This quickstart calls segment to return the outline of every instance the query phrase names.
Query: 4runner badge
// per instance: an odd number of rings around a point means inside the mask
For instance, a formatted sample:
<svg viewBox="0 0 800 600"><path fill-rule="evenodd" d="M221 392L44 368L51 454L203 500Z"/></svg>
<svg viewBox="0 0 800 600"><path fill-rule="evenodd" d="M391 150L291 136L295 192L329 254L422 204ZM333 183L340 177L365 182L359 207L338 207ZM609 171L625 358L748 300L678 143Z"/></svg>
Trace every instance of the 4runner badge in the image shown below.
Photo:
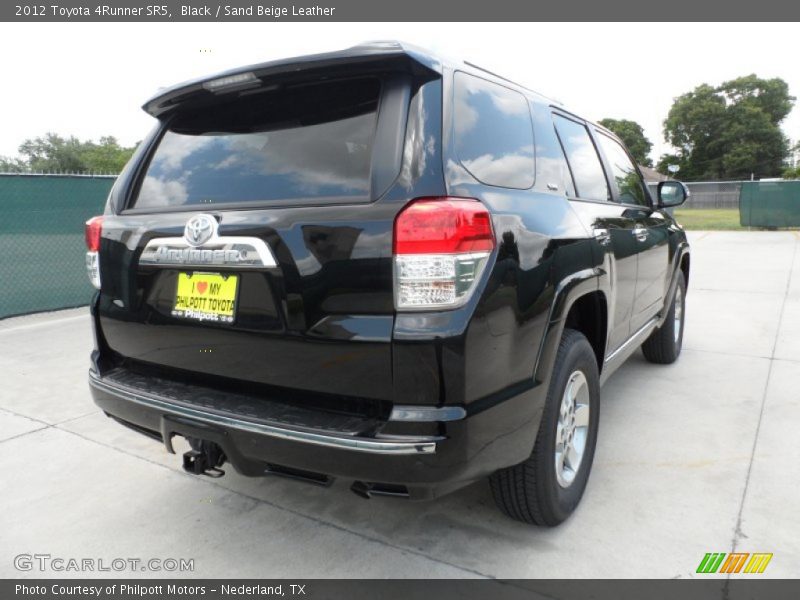
<svg viewBox="0 0 800 600"><path fill-rule="evenodd" d="M240 268L273 268L277 266L274 256L264 240L256 237L240 236L219 236L218 231L218 222L212 215L200 214L190 218L185 225L183 237L154 238L147 243L139 259L139 265L155 267L184 266L195 267L218 266L232 266Z"/></svg>

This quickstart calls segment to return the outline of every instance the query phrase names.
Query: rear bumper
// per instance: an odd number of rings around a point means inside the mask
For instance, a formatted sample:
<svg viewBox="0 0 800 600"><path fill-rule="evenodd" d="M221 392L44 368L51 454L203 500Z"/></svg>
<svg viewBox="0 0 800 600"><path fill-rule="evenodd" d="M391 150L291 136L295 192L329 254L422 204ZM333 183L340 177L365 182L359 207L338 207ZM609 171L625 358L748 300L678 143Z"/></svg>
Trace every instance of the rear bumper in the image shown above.
<svg viewBox="0 0 800 600"><path fill-rule="evenodd" d="M318 432L289 429L265 422L261 422L238 419L193 407L171 403L168 399L149 392L105 380L90 370L89 381L94 393L96 401L101 393L128 402L144 411L150 411L155 414L171 415L175 421L201 422L211 428L222 430L232 430L257 436L301 443L313 446L375 454L402 455L432 454L436 452L437 441L424 439L396 441L371 438L347 437ZM158 429L164 439L165 431L163 426Z"/></svg>
<svg viewBox="0 0 800 600"><path fill-rule="evenodd" d="M150 387L124 385L110 377L103 377L93 370L89 374L89 382L95 403L108 415L140 432L163 442L172 453L172 437L177 436L213 441L221 447L233 468L244 475L257 476L268 474L274 466L301 470L373 485L403 486L411 499L427 499L442 495L477 480L498 469L521 461L530 453L540 415L529 408L538 405L530 396L539 392L537 388L526 390L487 409L474 414L451 408L438 412L416 415L422 420L445 419L436 423L440 436L379 435L364 436L330 429L301 427L286 423L222 413L206 406L184 402L172 391L162 394ZM398 415L407 420L409 413Z"/></svg>

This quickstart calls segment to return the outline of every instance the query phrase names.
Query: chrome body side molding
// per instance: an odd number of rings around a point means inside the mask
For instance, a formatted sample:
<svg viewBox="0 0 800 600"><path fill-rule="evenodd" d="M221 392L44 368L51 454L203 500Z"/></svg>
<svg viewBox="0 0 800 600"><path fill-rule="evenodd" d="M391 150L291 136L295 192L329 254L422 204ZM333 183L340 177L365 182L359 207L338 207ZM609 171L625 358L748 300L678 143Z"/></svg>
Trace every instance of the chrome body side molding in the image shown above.
<svg viewBox="0 0 800 600"><path fill-rule="evenodd" d="M605 358L600 380L601 385L634 353L647 338L657 327L659 323L660 315L656 315L649 320L633 334L620 346L612 352Z"/></svg>
<svg viewBox="0 0 800 600"><path fill-rule="evenodd" d="M616 358L627 349L631 346L638 340L644 341L649 334L655 329L659 321L659 317L655 316L648 321L633 334L619 347L606 357L605 362L607 364Z"/></svg>

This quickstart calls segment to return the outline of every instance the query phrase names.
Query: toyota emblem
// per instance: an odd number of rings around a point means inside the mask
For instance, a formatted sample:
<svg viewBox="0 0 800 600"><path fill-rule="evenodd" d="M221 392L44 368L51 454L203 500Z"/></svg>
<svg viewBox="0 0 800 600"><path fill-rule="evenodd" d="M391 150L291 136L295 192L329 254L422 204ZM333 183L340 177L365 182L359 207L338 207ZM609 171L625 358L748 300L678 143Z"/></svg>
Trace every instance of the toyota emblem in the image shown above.
<svg viewBox="0 0 800 600"><path fill-rule="evenodd" d="M191 246L200 246L204 244L216 234L217 222L213 216L205 214L200 214L189 219L185 227L184 234L185 239Z"/></svg>

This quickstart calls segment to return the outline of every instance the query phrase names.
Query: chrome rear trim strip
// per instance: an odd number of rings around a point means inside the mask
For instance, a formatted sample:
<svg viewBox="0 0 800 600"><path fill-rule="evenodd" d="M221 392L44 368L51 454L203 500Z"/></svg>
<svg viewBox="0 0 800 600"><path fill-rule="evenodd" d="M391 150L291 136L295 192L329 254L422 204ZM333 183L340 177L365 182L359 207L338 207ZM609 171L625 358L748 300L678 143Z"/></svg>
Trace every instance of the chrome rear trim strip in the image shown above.
<svg viewBox="0 0 800 600"><path fill-rule="evenodd" d="M153 267L171 267L175 266L192 267L203 267L226 266L255 269L274 268L277 264L272 252L263 240L254 237L234 236L215 236L205 244L198 246L191 245L183 238L178 237L162 238L154 238L147 243L139 259L139 265Z"/></svg>

